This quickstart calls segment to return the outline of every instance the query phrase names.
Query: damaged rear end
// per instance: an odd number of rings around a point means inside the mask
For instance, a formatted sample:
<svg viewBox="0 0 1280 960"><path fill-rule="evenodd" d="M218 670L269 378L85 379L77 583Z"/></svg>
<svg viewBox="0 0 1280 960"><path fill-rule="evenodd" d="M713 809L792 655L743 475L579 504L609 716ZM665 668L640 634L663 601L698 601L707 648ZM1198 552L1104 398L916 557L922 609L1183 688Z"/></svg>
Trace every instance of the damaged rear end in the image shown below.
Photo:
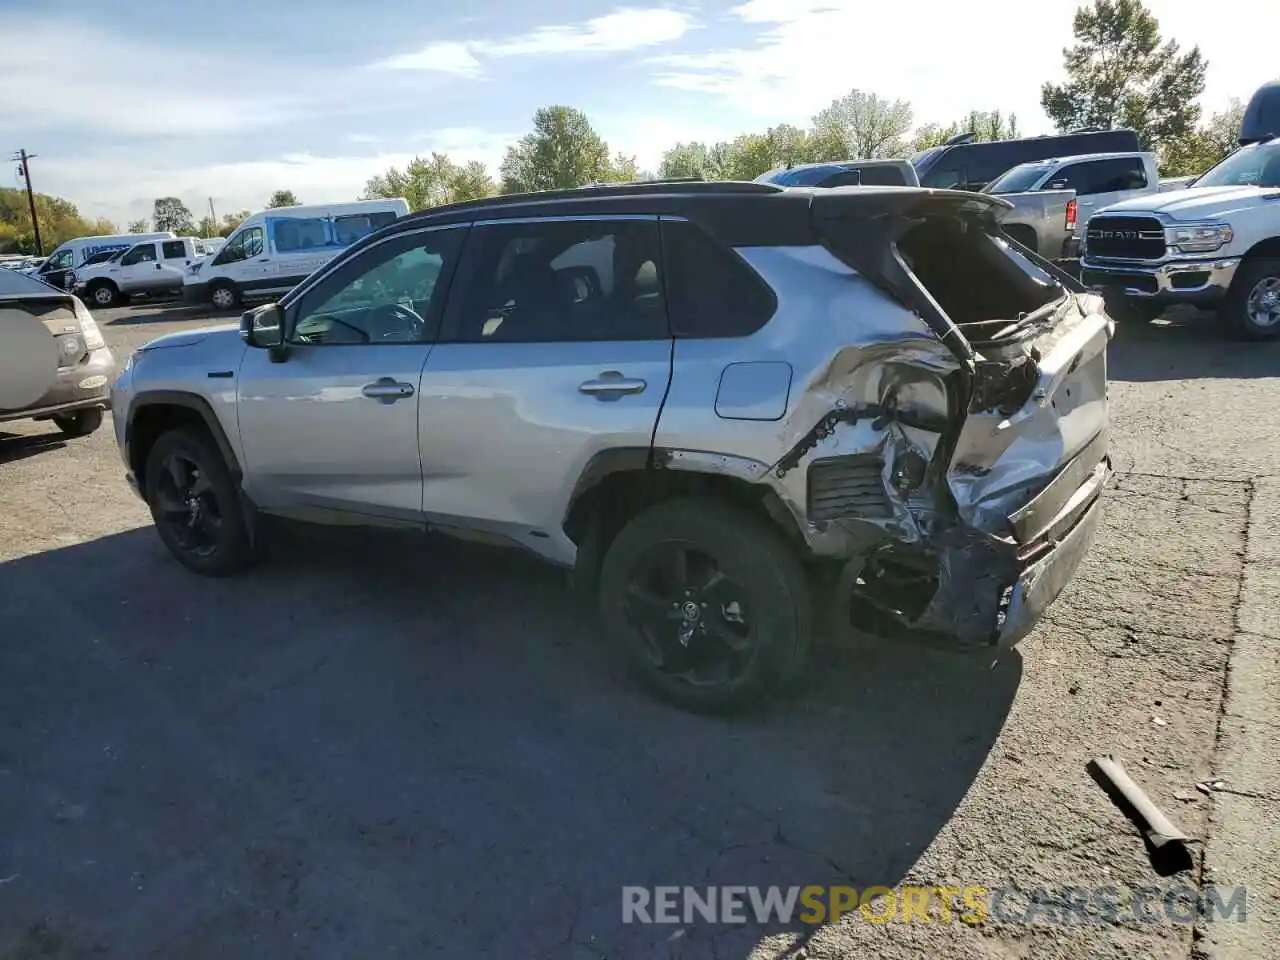
<svg viewBox="0 0 1280 960"><path fill-rule="evenodd" d="M830 371L818 393L837 398L834 410L774 467L780 479L805 464L804 500L811 539L818 549L842 541L857 619L883 629L885 620L962 645L1006 647L1023 638L1064 587L1085 555L1099 521L1102 492L1109 478L1106 348L1113 329L1100 301L1059 270L1003 237L998 220L1010 207L995 197L947 191L883 190L869 203L865 188L860 197L849 191L816 191L811 208L814 231L829 252L924 323L945 348L945 358L905 344L866 345L860 367L849 375L863 384L849 393ZM882 372L870 377L867 360ZM878 516L865 509L874 500Z"/></svg>

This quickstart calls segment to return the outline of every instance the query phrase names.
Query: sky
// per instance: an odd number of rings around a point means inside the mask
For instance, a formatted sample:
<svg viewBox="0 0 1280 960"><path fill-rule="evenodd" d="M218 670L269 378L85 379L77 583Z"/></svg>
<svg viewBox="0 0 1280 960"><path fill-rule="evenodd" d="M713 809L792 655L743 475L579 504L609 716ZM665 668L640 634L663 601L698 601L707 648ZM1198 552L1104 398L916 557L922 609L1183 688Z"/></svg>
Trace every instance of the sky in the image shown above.
<svg viewBox="0 0 1280 960"><path fill-rule="evenodd" d="M432 151L487 163L495 175L506 146L530 130L533 111L546 104L566 104L583 109L613 150L636 156L642 169L656 170L663 151L677 141L724 139L784 122L806 127L813 114L853 88L911 102L916 124L950 122L975 109L1016 112L1024 135L1053 132L1038 102L1041 82L1062 79L1062 48L1070 43L1073 0L978 0L896 3L879 0L637 0L620 6L603 0L472 0L471 5L428 0L218 0L196 3L100 3L89 0L0 0L0 152L30 151L35 189L72 200L86 216L105 216L120 224L149 215L154 197L176 195L197 215L261 209L275 189L291 189L305 203L357 198L369 177ZM1274 46L1280 7L1257 0L1146 0L1167 38L1200 47L1209 62L1203 108L1212 113L1280 74ZM0 185L21 185L13 164Z"/></svg>

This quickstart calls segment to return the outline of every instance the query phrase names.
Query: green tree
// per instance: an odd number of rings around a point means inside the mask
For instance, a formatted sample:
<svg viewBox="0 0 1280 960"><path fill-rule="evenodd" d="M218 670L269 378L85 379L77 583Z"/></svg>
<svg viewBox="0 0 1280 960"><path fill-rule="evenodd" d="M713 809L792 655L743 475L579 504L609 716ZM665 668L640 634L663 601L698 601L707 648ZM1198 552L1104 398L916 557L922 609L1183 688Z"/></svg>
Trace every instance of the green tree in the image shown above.
<svg viewBox="0 0 1280 960"><path fill-rule="evenodd" d="M713 167L709 147L703 142L679 142L663 153L659 168L659 176L666 178L720 179L718 170Z"/></svg>
<svg viewBox="0 0 1280 960"><path fill-rule="evenodd" d="M245 220L252 216L251 211L247 210L243 210L238 212L224 215L217 231L217 236L228 237Z"/></svg>
<svg viewBox="0 0 1280 960"><path fill-rule="evenodd" d="M893 158L903 156L909 147L906 138L912 123L912 109L908 102L900 100L891 102L875 95L854 89L814 116L811 136L820 139L823 154L829 159ZM829 156L837 150L844 156Z"/></svg>
<svg viewBox="0 0 1280 960"><path fill-rule="evenodd" d="M586 115L581 111L571 107L555 105L541 108L535 112L532 132L522 137L518 143L508 148L500 168L503 193L511 193L569 188L608 180L613 172L608 145L594 129Z"/></svg>
<svg viewBox="0 0 1280 960"><path fill-rule="evenodd" d="M201 218L196 228L196 235L202 238L210 238L218 236L218 224L214 217L207 215Z"/></svg>
<svg viewBox="0 0 1280 960"><path fill-rule="evenodd" d="M404 197L414 211L440 205L489 195L494 192L494 185L484 165L475 161L459 166L443 153L433 153L429 159L415 157L402 171L394 167L367 181L363 197L367 199Z"/></svg>
<svg viewBox="0 0 1280 960"><path fill-rule="evenodd" d="M292 206L298 206L300 202L292 190L278 190L273 193L267 204L267 208L278 208Z"/></svg>
<svg viewBox="0 0 1280 960"><path fill-rule="evenodd" d="M138 234L148 232L149 224L147 218L142 218L128 223L128 233Z"/></svg>
<svg viewBox="0 0 1280 960"><path fill-rule="evenodd" d="M83 218L74 204L64 199L43 194L35 194L34 198L44 252L48 253L63 241L82 236L115 234L119 232L119 226L107 219ZM24 190L13 188L0 188L0 252L36 253L35 240L27 198Z"/></svg>
<svg viewBox="0 0 1280 960"><path fill-rule="evenodd" d="M918 128L912 138L911 149L917 151L943 145L950 139L962 133L971 133L978 142L1019 138L1020 134L1015 113L1006 117L998 110L992 111L972 111L961 121L944 126L934 123L925 124Z"/></svg>
<svg viewBox="0 0 1280 960"><path fill-rule="evenodd" d="M195 228L192 213L178 197L164 197L154 200L152 220L157 232L171 231L181 235L187 235L193 233Z"/></svg>
<svg viewBox="0 0 1280 960"><path fill-rule="evenodd" d="M1078 9L1072 23L1076 44L1063 50L1067 78L1064 84L1043 83L1040 103L1061 132L1086 127L1130 127L1137 131L1147 148L1158 149L1193 133L1201 112L1197 102L1204 89L1206 63L1197 46L1182 54L1176 41L1162 42L1158 21L1139 0L1095 0L1092 6Z"/></svg>
<svg viewBox="0 0 1280 960"><path fill-rule="evenodd" d="M1234 151L1238 146L1238 138L1244 114L1244 104L1233 97L1227 110L1215 114L1197 129L1186 136L1165 144L1160 153L1160 175L1170 177L1199 175Z"/></svg>

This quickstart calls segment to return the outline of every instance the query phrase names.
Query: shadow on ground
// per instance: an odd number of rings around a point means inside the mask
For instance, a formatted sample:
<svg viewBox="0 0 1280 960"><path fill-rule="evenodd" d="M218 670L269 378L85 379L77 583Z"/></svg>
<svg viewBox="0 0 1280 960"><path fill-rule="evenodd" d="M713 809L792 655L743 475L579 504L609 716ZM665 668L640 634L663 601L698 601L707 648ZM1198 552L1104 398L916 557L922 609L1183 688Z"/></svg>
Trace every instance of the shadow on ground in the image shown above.
<svg viewBox="0 0 1280 960"><path fill-rule="evenodd" d="M762 928L697 928L669 943L670 929L621 924L623 885L897 883L949 818L981 767L1009 711L1022 670L1016 654L990 669L969 659L921 650L820 651L806 691L753 716L729 720L693 717L651 700L620 674L560 573L513 556L365 535L295 535L249 575L235 580L201 580L181 570L146 528L0 565L0 956L372 956L376 954L523 957L744 956Z"/></svg>
<svg viewBox="0 0 1280 960"><path fill-rule="evenodd" d="M164 300L152 302L140 301L128 308L113 308L94 312L95 317L102 326L116 327L179 322L195 318L220 317L220 313L207 304L193 306L178 302ZM239 311L225 312L225 322L234 322L240 315Z"/></svg>
<svg viewBox="0 0 1280 960"><path fill-rule="evenodd" d="M1207 378L1245 379L1280 376L1280 341L1250 342L1236 338L1213 313L1178 309L1166 312L1160 319L1149 323L1118 323L1108 352L1109 375L1112 380L1138 382Z"/></svg>
<svg viewBox="0 0 1280 960"><path fill-rule="evenodd" d="M0 431L0 465L36 456L46 451L62 448L66 446L65 437L59 432L36 434L13 434Z"/></svg>

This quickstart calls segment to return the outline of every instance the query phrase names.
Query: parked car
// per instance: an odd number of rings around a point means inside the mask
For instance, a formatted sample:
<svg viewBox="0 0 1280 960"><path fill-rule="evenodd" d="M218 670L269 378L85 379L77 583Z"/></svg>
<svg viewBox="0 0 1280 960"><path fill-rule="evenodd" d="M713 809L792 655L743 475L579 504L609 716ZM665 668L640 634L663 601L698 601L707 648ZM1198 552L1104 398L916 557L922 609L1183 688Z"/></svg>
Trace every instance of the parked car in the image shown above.
<svg viewBox="0 0 1280 960"><path fill-rule="evenodd" d="M929 187L962 189L978 191L1016 165L1033 161L1095 153L1139 152L1141 148L1136 132L1128 129L1082 131L1060 135L974 143L972 134L961 134L944 145L923 150L913 155L911 161L916 169L921 185Z"/></svg>
<svg viewBox="0 0 1280 960"><path fill-rule="evenodd" d="M1049 159L1022 164L1009 170L986 187L983 192L1001 196L1018 207L1022 201L1053 192L1071 192L1076 201L1072 213L1073 228L1066 245L1053 255L1068 259L1078 257L1085 223L1097 211L1120 201L1159 192L1159 180L1156 156L1148 151L1105 154L1091 154ZM1006 216L1006 224L1017 222Z"/></svg>
<svg viewBox="0 0 1280 960"><path fill-rule="evenodd" d="M66 241L58 246L41 265L36 273L40 279L60 289L68 289L69 274L83 265L88 258L100 252L128 249L138 242L148 240L177 239L173 232L81 237Z"/></svg>
<svg viewBox="0 0 1280 960"><path fill-rule="evenodd" d="M283 295L356 241L409 213L408 201L400 198L270 209L249 217L232 233L216 255L192 264L184 277L183 296L188 304L211 304L218 309L231 309L246 299Z"/></svg>
<svg viewBox="0 0 1280 960"><path fill-rule="evenodd" d="M1069 289L1000 237L995 217L1007 204L982 194L898 188L785 189L764 183L653 183L500 197L445 206L406 217L355 244L282 299L247 312L239 325L171 333L141 348L113 387L117 437L130 481L149 504L161 539L178 560L197 573L230 574L254 558L261 514L332 523L400 524L516 546L566 568L597 598L608 636L656 691L692 709L741 707L800 669L809 643L815 594L868 627L893 623L989 652L1018 642L1063 588L1092 540L1109 471L1105 352L1111 327L1099 297Z"/></svg>
<svg viewBox="0 0 1280 960"><path fill-rule="evenodd" d="M86 298L98 308L110 307L135 295L181 295L187 268L200 259L193 237L142 241L95 264L87 264L71 272L69 280L76 294Z"/></svg>
<svg viewBox="0 0 1280 960"><path fill-rule="evenodd" d="M7 270L0 272L0 392L0 422L28 419L53 421L65 436L85 436L98 428L109 405L110 380L116 372L114 359L93 317L78 298L34 278Z"/></svg>
<svg viewBox="0 0 1280 960"><path fill-rule="evenodd" d="M850 160L844 161L806 164L772 170L756 178L755 182L772 183L781 186L828 187L863 185L868 186L904 186L919 187L919 181L914 167L907 160Z"/></svg>
<svg viewBox="0 0 1280 960"><path fill-rule="evenodd" d="M212 256L219 252L225 244L225 238L218 237L216 238L202 238L197 242L203 256Z"/></svg>
<svg viewBox="0 0 1280 960"><path fill-rule="evenodd" d="M1088 223L1082 265L1082 278L1087 285L1104 291L1109 312L1119 319L1147 320L1169 305L1184 303L1217 310L1220 320L1238 335L1255 340L1280 338L1280 203L1280 139L1263 139L1241 148L1201 176L1187 189L1144 197L1114 205L1094 216Z"/></svg>

